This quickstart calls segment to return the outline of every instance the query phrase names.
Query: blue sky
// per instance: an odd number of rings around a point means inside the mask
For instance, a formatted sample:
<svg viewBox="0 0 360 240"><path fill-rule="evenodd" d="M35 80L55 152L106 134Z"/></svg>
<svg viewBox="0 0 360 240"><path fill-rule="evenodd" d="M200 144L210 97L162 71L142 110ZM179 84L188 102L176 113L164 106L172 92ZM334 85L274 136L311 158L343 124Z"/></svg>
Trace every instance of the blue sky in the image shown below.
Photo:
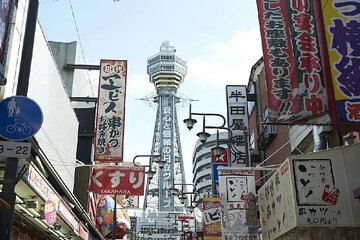
<svg viewBox="0 0 360 240"><path fill-rule="evenodd" d="M91 64L99 64L100 59L121 59L128 60L128 74L127 85L124 153L126 161L131 161L135 155L150 153L156 112L139 99L155 92L154 86L149 82L146 72L146 62L147 58L158 52L161 44L164 40L169 40L175 45L178 55L187 61L188 71L184 82L180 87L178 91L182 94L198 101L192 103L194 112L211 112L226 115L225 85L247 84L251 67L262 55L259 27L255 0L121 0L117 3L110 0L40 0L39 9L39 19L46 37L49 41L61 41L65 42L78 41L70 4L74 13L85 57L86 63ZM188 117L188 106L178 110L179 126L187 181L191 183L191 157L194 145L197 139L196 133L202 130L199 123L189 132L181 120ZM91 71L91 82L97 87L97 72Z"/></svg>

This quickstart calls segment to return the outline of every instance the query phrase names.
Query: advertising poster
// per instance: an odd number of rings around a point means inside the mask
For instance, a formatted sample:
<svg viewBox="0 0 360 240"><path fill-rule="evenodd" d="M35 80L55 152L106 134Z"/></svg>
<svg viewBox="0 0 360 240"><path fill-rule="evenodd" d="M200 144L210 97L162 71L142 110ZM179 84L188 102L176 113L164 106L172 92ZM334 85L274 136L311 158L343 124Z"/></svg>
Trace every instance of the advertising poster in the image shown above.
<svg viewBox="0 0 360 240"><path fill-rule="evenodd" d="M95 147L95 161L100 162L123 162L123 149L125 114L126 81L127 79L127 60L100 60L99 98L97 108L96 126Z"/></svg>
<svg viewBox="0 0 360 240"><path fill-rule="evenodd" d="M300 1L278 0L257 0L258 12L262 42L268 93L269 114L266 120L270 122L287 123L304 122L323 115L328 112L328 107L327 94L325 90L325 85L322 77L323 73L316 30L313 6L313 0Z"/></svg>
<svg viewBox="0 0 360 240"><path fill-rule="evenodd" d="M333 115L337 119L333 119L334 123L360 125L360 86L359 77L360 47L358 34L360 22L360 7L358 1L328 0L321 0L321 4L322 12L327 12L323 16L324 29L328 52L333 90L335 103L331 103L334 107Z"/></svg>
<svg viewBox="0 0 360 240"><path fill-rule="evenodd" d="M257 220L257 213L255 193L255 179L252 171L244 170L240 168L235 168L223 167L218 169L219 171L219 179L221 202L222 224L222 239L228 239L239 240L241 239L256 240L259 227Z"/></svg>
<svg viewBox="0 0 360 240"><path fill-rule="evenodd" d="M204 240L221 240L222 233L221 232L221 213L220 198L218 197L204 197L203 200L203 222Z"/></svg>

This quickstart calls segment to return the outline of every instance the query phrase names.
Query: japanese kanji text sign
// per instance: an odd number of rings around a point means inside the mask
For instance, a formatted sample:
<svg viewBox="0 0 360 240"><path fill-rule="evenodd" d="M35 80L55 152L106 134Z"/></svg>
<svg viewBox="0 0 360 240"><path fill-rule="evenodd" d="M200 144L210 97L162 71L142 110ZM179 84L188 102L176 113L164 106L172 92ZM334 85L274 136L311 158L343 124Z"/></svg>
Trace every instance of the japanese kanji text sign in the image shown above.
<svg viewBox="0 0 360 240"><path fill-rule="evenodd" d="M232 135L232 139L230 140L234 142L229 150L230 154L230 166L237 167L242 167L247 166L249 162L247 129L248 129L248 120L247 95L246 86L242 85L226 85L227 106L227 110L228 128L231 129Z"/></svg>
<svg viewBox="0 0 360 240"><path fill-rule="evenodd" d="M97 194L110 194L131 195L140 196L144 195L145 171L143 167L133 167L111 166L99 166L93 168L91 176L90 181L89 191L93 192Z"/></svg>
<svg viewBox="0 0 360 240"><path fill-rule="evenodd" d="M336 102L329 102L329 106L335 106L332 109L333 122L341 124L353 124L360 125L360 83L359 79L360 73L360 40L359 36L360 28L360 2L347 0L321 0L322 7L322 11L327 13L322 15L324 24L325 35L327 46L330 65L331 78L329 79L333 86L332 91L334 95L332 99Z"/></svg>
<svg viewBox="0 0 360 240"><path fill-rule="evenodd" d="M123 147L124 131L125 109L126 84L127 72L127 60L101 60L100 65L99 96L96 121L97 121L96 127L95 148L95 161L123 162Z"/></svg>
<svg viewBox="0 0 360 240"><path fill-rule="evenodd" d="M239 239L247 237L246 239L257 239L258 228L256 212L255 185L255 181L253 172L239 168L227 167L222 167L218 169L219 173L219 181L221 201L222 225L222 239Z"/></svg>
<svg viewBox="0 0 360 240"><path fill-rule="evenodd" d="M294 186L292 186L290 165L289 160L286 160L280 167L258 191L260 219L262 231L262 236L264 240L272 240L289 231L296 226L296 221L293 190Z"/></svg>
<svg viewBox="0 0 360 240"><path fill-rule="evenodd" d="M274 122L292 123L309 119L322 115L328 112L327 101L327 96L323 79L323 75L318 42L315 25L315 21L313 9L313 0L305 0L301 1L289 0L257 0L258 12L261 32L268 93L268 99L269 113L267 121Z"/></svg>

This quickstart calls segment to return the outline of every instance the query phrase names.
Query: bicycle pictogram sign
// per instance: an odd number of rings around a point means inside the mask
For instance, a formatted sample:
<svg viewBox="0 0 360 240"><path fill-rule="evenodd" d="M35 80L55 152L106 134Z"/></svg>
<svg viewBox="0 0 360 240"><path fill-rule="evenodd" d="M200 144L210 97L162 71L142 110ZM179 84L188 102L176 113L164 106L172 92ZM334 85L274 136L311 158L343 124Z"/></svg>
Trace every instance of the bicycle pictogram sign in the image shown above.
<svg viewBox="0 0 360 240"><path fill-rule="evenodd" d="M43 120L43 115L41 110L37 103L31 99L23 96L13 96L0 101L0 136L8 140L18 141L25 140L31 137L38 132L42 124Z"/></svg>

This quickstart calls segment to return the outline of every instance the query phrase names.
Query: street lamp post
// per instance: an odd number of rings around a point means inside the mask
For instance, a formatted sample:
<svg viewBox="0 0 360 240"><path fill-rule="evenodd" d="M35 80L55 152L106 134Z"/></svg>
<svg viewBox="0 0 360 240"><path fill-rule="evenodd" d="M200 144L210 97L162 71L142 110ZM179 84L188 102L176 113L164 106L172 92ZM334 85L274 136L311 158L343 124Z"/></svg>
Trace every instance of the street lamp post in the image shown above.
<svg viewBox="0 0 360 240"><path fill-rule="evenodd" d="M220 114L212 113L199 113L191 111L191 103L189 109L189 118L182 120L190 131L198 120L193 119L192 116L203 116L203 131L198 133L197 134L201 143L205 143L210 134L205 131L205 129L217 129L217 136L216 147L211 149L213 154L218 157L222 155L224 149L218 145L222 143L227 144L227 145L231 153L236 154L240 152L235 148L235 144L240 144L245 143L245 156L248 161L247 166L251 166L251 163L248 151L248 138L247 127L243 125L244 133L244 141L234 139L233 133L231 129L225 126L226 125L226 121L225 117ZM205 117L218 117L222 120L222 124L217 126L210 126L206 125ZM228 139L219 139L219 129L228 131Z"/></svg>
<svg viewBox="0 0 360 240"><path fill-rule="evenodd" d="M18 82L16 91L16 95L27 96L32 58L37 19L39 2L38 0L30 0L29 2L26 20L25 31L20 66L18 78ZM6 203L5 206L9 206L9 209L0 209L0 239L5 240L10 239L12 226L13 226L14 210L16 195L14 191L16 183L17 176L18 160L17 158L7 158L6 163L4 177L4 182L2 190L0 193L0 199Z"/></svg>
<svg viewBox="0 0 360 240"><path fill-rule="evenodd" d="M155 173L156 172L152 170L152 166L153 162L157 163L159 168L162 169L164 166L166 162L166 161L161 159L161 155L159 154L154 154L152 155L137 155L133 158L133 162L134 166L141 167L148 167L149 170L146 173L149 179L152 179ZM140 158L141 157L149 157L149 164L147 165L139 165L134 161L138 158ZM155 160L152 159L155 158Z"/></svg>

